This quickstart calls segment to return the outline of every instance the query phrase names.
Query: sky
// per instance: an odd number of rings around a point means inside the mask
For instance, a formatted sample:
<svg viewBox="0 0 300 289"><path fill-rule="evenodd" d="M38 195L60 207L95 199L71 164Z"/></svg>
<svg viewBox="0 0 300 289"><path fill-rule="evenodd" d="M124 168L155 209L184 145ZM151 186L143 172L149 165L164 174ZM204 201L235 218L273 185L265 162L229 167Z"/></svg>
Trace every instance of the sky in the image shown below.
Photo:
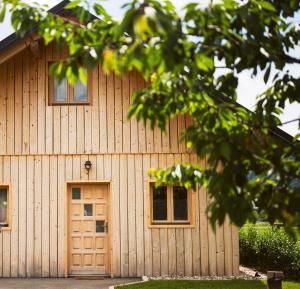
<svg viewBox="0 0 300 289"><path fill-rule="evenodd" d="M245 71L239 75L239 83L237 91L238 93L238 102L251 110L253 110L256 100L256 96L263 92L267 86L264 82L262 73L258 73L258 75L254 78L251 77L251 73L249 71ZM128 0L108 0L100 2L111 16L117 19L121 18L123 13L120 7L124 4L128 2ZM284 122L295 119L300 117L300 104L292 104L294 105L287 104L283 114L281 117L281 121ZM3 23L0 23L0 41L9 35L14 32L10 24L10 20L7 15ZM281 127L284 131L292 135L299 133L297 122L287 124ZM185 4L192 1L190 0L171 0L180 13ZM60 2L60 0L39 0L38 2L41 4L47 4L50 8ZM300 77L300 65L296 65L289 67L290 72L295 76ZM206 5L210 0L201 0L202 5ZM298 55L300 54L300 48L293 52ZM27 0L28 4L29 3L35 2L31 0ZM298 19L296 19L300 21L300 14ZM94 0L90 0L91 2Z"/></svg>

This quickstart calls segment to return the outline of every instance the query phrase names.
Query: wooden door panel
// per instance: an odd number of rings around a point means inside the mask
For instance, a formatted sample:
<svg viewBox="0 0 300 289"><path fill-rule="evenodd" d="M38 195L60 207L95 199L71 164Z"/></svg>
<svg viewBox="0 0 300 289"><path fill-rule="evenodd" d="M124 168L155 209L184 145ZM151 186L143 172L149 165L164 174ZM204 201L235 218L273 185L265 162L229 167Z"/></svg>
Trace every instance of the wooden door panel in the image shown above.
<svg viewBox="0 0 300 289"><path fill-rule="evenodd" d="M72 208L71 213L72 211L72 216L80 216L81 214L81 204L72 204Z"/></svg>
<svg viewBox="0 0 300 289"><path fill-rule="evenodd" d="M84 237L84 249L94 249L93 242L94 237L90 236L92 237Z"/></svg>
<svg viewBox="0 0 300 289"><path fill-rule="evenodd" d="M83 266L87 267L86 266L92 267L93 265L93 254L83 254Z"/></svg>
<svg viewBox="0 0 300 289"><path fill-rule="evenodd" d="M77 266L75 267L80 266L81 266L81 254L72 254L72 266Z"/></svg>
<svg viewBox="0 0 300 289"><path fill-rule="evenodd" d="M71 220L71 233L80 233L81 231L81 221L75 220Z"/></svg>
<svg viewBox="0 0 300 289"><path fill-rule="evenodd" d="M95 245L95 249L100 250L104 250L105 248L105 238L103 237L96 237L95 240L96 238Z"/></svg>
<svg viewBox="0 0 300 289"><path fill-rule="evenodd" d="M97 204L96 202L95 207L95 212L96 216L101 216L105 218L106 214L105 207L106 209L106 204Z"/></svg>
<svg viewBox="0 0 300 289"><path fill-rule="evenodd" d="M108 185L98 184L100 185L86 185L77 185L70 188L69 199L69 223L69 253L69 275L82 275L86 274L90 275L95 274L108 274L108 235L106 231L107 212Z"/></svg>
<svg viewBox="0 0 300 289"><path fill-rule="evenodd" d="M72 237L72 246L73 244L72 248L75 249L81 249L82 246L81 241L81 237Z"/></svg>

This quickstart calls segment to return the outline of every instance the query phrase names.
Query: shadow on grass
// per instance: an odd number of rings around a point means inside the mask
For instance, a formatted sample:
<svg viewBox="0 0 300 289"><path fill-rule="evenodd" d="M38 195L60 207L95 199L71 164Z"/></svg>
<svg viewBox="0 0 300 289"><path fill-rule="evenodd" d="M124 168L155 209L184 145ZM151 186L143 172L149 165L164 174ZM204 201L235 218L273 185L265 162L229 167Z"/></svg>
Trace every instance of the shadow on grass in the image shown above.
<svg viewBox="0 0 300 289"><path fill-rule="evenodd" d="M117 288L130 289L163 289L222 289L266 289L266 286L264 282L259 280L215 280L211 281L205 280L163 280L153 280L148 282L143 283L124 286Z"/></svg>

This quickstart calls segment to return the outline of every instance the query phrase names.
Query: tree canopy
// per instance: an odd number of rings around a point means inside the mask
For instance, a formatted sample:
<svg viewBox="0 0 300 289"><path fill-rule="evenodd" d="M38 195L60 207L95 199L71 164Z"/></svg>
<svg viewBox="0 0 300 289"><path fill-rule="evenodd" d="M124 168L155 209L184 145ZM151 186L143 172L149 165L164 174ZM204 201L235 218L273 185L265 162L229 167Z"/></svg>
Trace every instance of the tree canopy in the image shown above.
<svg viewBox="0 0 300 289"><path fill-rule="evenodd" d="M105 71L123 74L134 69L138 70L148 82L148 86L135 94L128 115L150 124L152 128L156 125L165 130L168 119L180 114L188 114L192 120L191 124L182 134L188 145L201 159L206 158L206 166L186 164L152 172L159 182L179 182L187 187L206 186L211 200L208 211L212 225L217 221L222 224L227 214L233 223L240 226L248 220L254 221L258 218L255 210L269 222L280 221L289 229L295 226L300 227L300 147L297 137L288 141L275 137L274 132L281 123L279 117L286 105L300 102L300 79L285 69L287 64L300 65L300 60L290 52L299 47L300 35L298 23L292 20L300 10L299 0L250 0L246 1L228 0L202 7L197 2L186 5L179 15L170 1L144 0L131 0L125 7L124 15L120 21L114 20L105 10L99 1L90 6L89 2L77 0L71 2L65 7L77 16L79 23L48 13L44 6L30 7L21 0L2 0L0 11L0 22L4 19L5 13L10 9L13 28L22 36L38 25L38 34L43 38L46 45L55 40L58 48L69 47L68 60L54 63L49 72L60 80L66 76L73 85L79 79L86 84L85 64L91 69L100 63ZM258 96L254 113L236 104L238 80L238 74L247 70L255 76L259 71L263 71L265 83L271 83L264 93ZM96 19L86 9L93 9ZM270 80L271 70L276 72Z"/></svg>

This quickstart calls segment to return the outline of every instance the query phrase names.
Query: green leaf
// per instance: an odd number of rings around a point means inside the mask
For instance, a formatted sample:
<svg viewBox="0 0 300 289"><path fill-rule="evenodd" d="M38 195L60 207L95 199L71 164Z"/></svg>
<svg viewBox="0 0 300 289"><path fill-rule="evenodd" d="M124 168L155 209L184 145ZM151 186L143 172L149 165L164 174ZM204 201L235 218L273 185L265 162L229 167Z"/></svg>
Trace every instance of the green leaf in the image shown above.
<svg viewBox="0 0 300 289"><path fill-rule="evenodd" d="M66 9L73 9L79 5L82 1L80 0L75 0L71 2L64 7Z"/></svg>
<svg viewBox="0 0 300 289"><path fill-rule="evenodd" d="M5 6L1 9L0 14L0 22L3 22L5 15L6 11L6 7Z"/></svg>
<svg viewBox="0 0 300 289"><path fill-rule="evenodd" d="M196 64L199 69L207 72L213 70L214 66L214 62L213 58L207 56L203 53L199 54L198 54L195 56Z"/></svg>
<svg viewBox="0 0 300 289"><path fill-rule="evenodd" d="M270 2L266 1L260 1L262 2L258 2L258 4L260 7L264 9L272 12L276 12L277 11L276 9Z"/></svg>
<svg viewBox="0 0 300 289"><path fill-rule="evenodd" d="M225 142L222 142L220 145L220 152L222 155L222 156L228 160L230 160L231 154L231 150L229 144Z"/></svg>
<svg viewBox="0 0 300 289"><path fill-rule="evenodd" d="M79 78L81 82L85 85L87 85L87 76L86 69L85 69L82 67L80 67L79 70Z"/></svg>

